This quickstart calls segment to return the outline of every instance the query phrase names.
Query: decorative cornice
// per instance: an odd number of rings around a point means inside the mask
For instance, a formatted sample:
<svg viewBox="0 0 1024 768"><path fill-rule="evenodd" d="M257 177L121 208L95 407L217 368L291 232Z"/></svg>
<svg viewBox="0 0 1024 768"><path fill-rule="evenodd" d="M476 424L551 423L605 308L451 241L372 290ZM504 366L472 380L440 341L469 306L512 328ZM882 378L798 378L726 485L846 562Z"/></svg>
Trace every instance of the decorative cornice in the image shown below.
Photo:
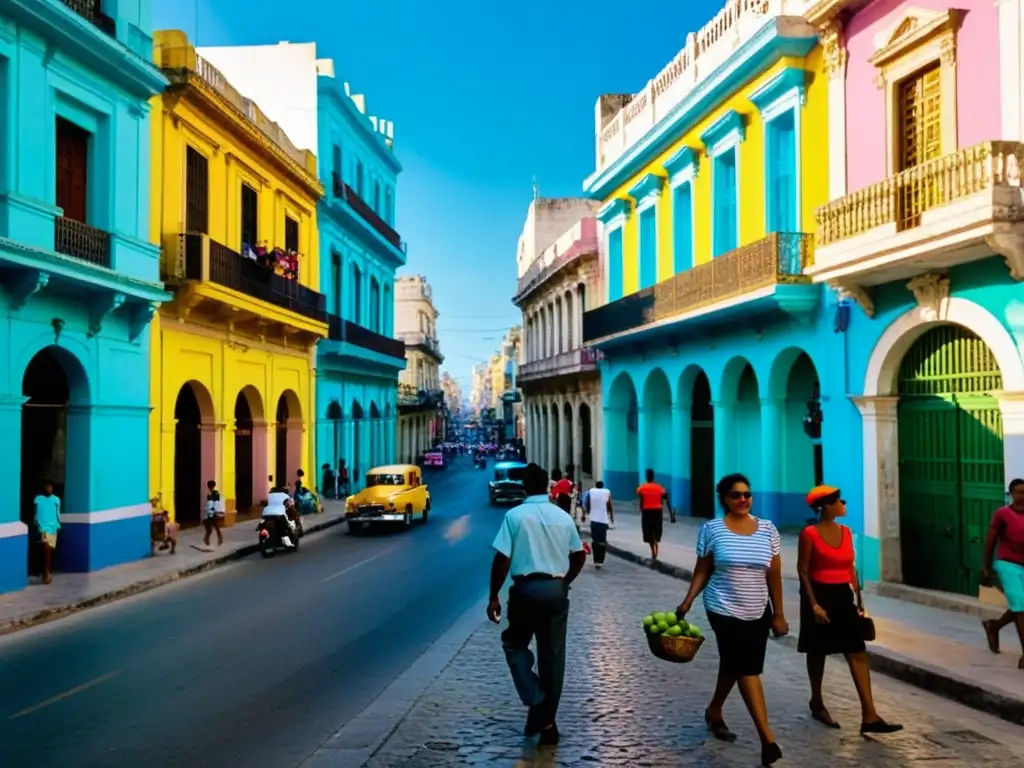
<svg viewBox="0 0 1024 768"><path fill-rule="evenodd" d="M665 177L654 173L648 173L629 189L628 194L639 204L651 197L656 197L660 194L665 182Z"/></svg>
<svg viewBox="0 0 1024 768"><path fill-rule="evenodd" d="M402 171L402 166L394 152L387 144L382 134L372 128L372 124L367 116L358 109L350 97L340 90L335 79L330 77L320 76L318 84L318 98L323 95L328 97L341 111L347 120L359 130L369 134L366 138L372 145L377 155L396 175Z"/></svg>
<svg viewBox="0 0 1024 768"><path fill-rule="evenodd" d="M627 198L614 198L609 201L597 212L596 216L603 224L607 225L620 216L626 218L630 215L632 208L632 202Z"/></svg>
<svg viewBox="0 0 1024 768"><path fill-rule="evenodd" d="M953 41L943 49L944 58L955 57L955 37L966 13L962 10L951 8L944 11L931 13L909 11L904 19L892 32L889 40L869 58L869 62L877 68L884 69L885 66L934 37L944 36ZM915 13L922 14L916 17Z"/></svg>
<svg viewBox="0 0 1024 768"><path fill-rule="evenodd" d="M664 167L670 178L686 172L692 168L693 175L696 176L699 166L699 151L689 146L683 146L664 163Z"/></svg>
<svg viewBox="0 0 1024 768"><path fill-rule="evenodd" d="M720 117L700 135L700 140L708 152L712 152L715 146L732 134L737 133L741 143L745 138L745 121L743 116L734 110L729 110Z"/></svg>
<svg viewBox="0 0 1024 768"><path fill-rule="evenodd" d="M786 67L770 80L748 96L749 101L762 113L782 98L788 95L794 90L798 90L800 106L806 104L807 71L793 67Z"/></svg>

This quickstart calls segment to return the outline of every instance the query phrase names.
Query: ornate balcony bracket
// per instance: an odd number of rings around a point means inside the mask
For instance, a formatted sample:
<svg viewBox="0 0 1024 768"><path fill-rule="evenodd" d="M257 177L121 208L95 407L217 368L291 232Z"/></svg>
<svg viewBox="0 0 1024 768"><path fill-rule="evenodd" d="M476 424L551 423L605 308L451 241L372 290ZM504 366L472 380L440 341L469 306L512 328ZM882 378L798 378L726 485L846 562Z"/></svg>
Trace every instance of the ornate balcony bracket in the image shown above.
<svg viewBox="0 0 1024 768"><path fill-rule="evenodd" d="M1014 231L995 233L985 236L985 242L990 248L1004 258L1009 269L1011 277L1015 280L1020 281L1024 280L1024 232Z"/></svg>
<svg viewBox="0 0 1024 768"><path fill-rule="evenodd" d="M32 270L18 275L7 282L6 289L11 300L11 309L20 310L25 306L29 298L47 286L51 277L48 273L36 270Z"/></svg>
<svg viewBox="0 0 1024 768"><path fill-rule="evenodd" d="M146 302L146 303L133 306L129 319L129 341L134 344L140 337L145 329L151 321L158 307L157 302Z"/></svg>
<svg viewBox="0 0 1024 768"><path fill-rule="evenodd" d="M912 292L922 312L922 317L926 320L931 321L944 319L950 293L950 280L943 275L928 273L912 278L906 285L907 289Z"/></svg>
<svg viewBox="0 0 1024 768"><path fill-rule="evenodd" d="M839 281L830 281L829 284L837 293L840 299L848 299L858 304L864 312L870 318L874 318L876 310L873 298L872 292L869 288L851 283Z"/></svg>
<svg viewBox="0 0 1024 768"><path fill-rule="evenodd" d="M89 305L89 316L88 337L94 337L101 331L103 322L109 314L121 307L127 299L125 293L106 293L94 296Z"/></svg>

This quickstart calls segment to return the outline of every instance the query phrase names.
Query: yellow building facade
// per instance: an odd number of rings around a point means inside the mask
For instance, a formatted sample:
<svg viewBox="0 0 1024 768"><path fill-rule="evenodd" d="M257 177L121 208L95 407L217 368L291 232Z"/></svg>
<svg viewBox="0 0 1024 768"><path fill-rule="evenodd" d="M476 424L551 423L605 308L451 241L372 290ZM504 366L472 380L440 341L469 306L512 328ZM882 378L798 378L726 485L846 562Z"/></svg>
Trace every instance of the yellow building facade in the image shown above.
<svg viewBox="0 0 1024 768"><path fill-rule="evenodd" d="M219 71L202 58L180 30L155 34L154 59L172 84L152 103L152 240L162 245L162 275L175 298L158 309L152 329L150 493L183 525L200 522L208 481L217 482L230 521L256 511L273 484L294 484L300 469L316 477L311 465L316 340L327 336L325 299L319 292L317 202L323 194L315 154L295 148L277 125L230 85Z"/></svg>

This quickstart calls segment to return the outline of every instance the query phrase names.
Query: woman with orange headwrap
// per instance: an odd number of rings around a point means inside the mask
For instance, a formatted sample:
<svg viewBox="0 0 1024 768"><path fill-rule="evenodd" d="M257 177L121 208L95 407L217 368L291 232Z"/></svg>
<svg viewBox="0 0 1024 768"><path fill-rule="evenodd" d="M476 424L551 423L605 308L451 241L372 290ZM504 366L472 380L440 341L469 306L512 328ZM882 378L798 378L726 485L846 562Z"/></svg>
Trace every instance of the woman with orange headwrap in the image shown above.
<svg viewBox="0 0 1024 768"><path fill-rule="evenodd" d="M813 719L831 728L839 728L824 704L822 690L825 660L828 655L843 654L847 661L862 707L861 734L893 733L902 729L901 725L884 721L876 711L871 688L869 661L864 641L872 639L873 625L865 616L856 568L852 531L836 521L846 515L846 506L839 489L823 485L812 489L805 500L817 513L818 521L806 527L800 535L797 567L801 584L800 628L798 650L805 655L811 690L810 708Z"/></svg>

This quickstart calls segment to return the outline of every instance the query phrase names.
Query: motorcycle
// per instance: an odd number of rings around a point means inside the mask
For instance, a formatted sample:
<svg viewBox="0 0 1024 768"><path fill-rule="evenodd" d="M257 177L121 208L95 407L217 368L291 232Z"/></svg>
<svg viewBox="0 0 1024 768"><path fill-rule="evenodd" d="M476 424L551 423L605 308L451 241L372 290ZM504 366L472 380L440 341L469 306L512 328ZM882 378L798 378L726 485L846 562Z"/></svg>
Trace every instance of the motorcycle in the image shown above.
<svg viewBox="0 0 1024 768"><path fill-rule="evenodd" d="M276 551L298 551L299 541L304 533L301 516L297 514L294 503L286 492L274 492L269 495L267 507L280 509L284 514L263 515L257 527L258 544L263 557L271 557Z"/></svg>
<svg viewBox="0 0 1024 768"><path fill-rule="evenodd" d="M487 463L486 458L479 456L474 459L474 464L476 468L482 470L486 469Z"/></svg>

